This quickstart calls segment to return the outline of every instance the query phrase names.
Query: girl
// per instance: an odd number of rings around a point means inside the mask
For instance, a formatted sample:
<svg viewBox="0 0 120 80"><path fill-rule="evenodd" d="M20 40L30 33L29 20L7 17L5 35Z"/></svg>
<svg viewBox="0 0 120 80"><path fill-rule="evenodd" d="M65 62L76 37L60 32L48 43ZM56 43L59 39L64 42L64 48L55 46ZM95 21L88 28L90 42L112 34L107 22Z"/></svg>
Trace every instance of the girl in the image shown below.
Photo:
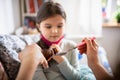
<svg viewBox="0 0 120 80"><path fill-rule="evenodd" d="M57 3L51 2L45 2L47 3L43 3L39 9L38 13L37 14L37 28L41 35L41 39L38 43L38 45L43 49L41 50L56 48L57 50L57 52L64 51L71 48L75 46L76 45L72 42L64 39L64 31L65 27L66 15L61 5ZM49 67L50 68L44 69L43 70L42 66L38 66L38 69L36 73L35 74L34 79L37 78L40 80L66 80L64 79L71 80L75 80L80 79L79 68L79 66L77 56L78 51L76 50L72 50L74 51L67 52L69 53L64 56L55 56L50 60L48 61ZM48 60L49 58L48 56L51 54L45 54L43 51L43 55L45 56L47 55L46 59ZM42 75L44 76L41 76Z"/></svg>
<svg viewBox="0 0 120 80"><path fill-rule="evenodd" d="M65 51L72 48L76 46L74 42L64 39L64 31L66 19L66 15L61 5L57 3L51 2L46 2L41 5L37 14L37 28L41 35L41 39L40 40L37 44L33 44L29 46L28 46L20 53L20 57L21 63L20 69L16 80L32 80L30 79L37 80L79 80L83 78L80 76L84 76L85 75L81 73L77 58L78 50L76 49L73 50L68 52L66 55L62 56L54 56L57 52L64 51ZM94 40L86 39L84 40L86 43L86 44L78 47L79 51L82 51L82 53L87 53L88 63L88 64L93 71L97 79L102 80L103 80L103 77L109 77L108 73L105 71L103 67L99 64L98 57L98 47ZM87 71L90 73L90 77L86 77L86 79L84 80L88 79L95 80L95 78L92 73L91 71ZM101 73L102 76L98 75ZM103 72L103 76L102 74Z"/></svg>

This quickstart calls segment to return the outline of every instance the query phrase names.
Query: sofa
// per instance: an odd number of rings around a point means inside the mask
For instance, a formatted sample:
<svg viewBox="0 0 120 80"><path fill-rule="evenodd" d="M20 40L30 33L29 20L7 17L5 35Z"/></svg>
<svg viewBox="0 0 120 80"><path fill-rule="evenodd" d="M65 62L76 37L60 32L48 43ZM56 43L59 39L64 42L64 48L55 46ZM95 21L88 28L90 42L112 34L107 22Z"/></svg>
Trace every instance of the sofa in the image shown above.
<svg viewBox="0 0 120 80"><path fill-rule="evenodd" d="M0 35L0 55L1 53L0 58L0 80L8 80L9 77L9 80L14 80L16 77L15 73L16 74L18 73L18 69L20 66L20 62L18 58L18 54L21 50L25 48L26 45L29 45L35 42L39 41L40 37L39 39L40 35L38 34L34 34L36 35L19 35L21 36L13 35ZM102 58L104 53L105 62L104 60L103 62L101 61L103 65L107 70L110 70L111 69L108 63L105 50L101 47L99 49L100 58L101 56ZM80 64L84 64L83 63L86 65L87 64L86 60L86 56L84 55L80 55L80 53L78 53L78 57L80 61ZM5 56L8 58L3 58L3 56ZM84 69L86 68L81 68ZM102 56L101 55L102 53Z"/></svg>
<svg viewBox="0 0 120 80"><path fill-rule="evenodd" d="M0 35L0 80L6 80L6 75L8 76L10 80L15 80L12 78L14 78L17 76L15 75L18 71L18 69L20 65L20 62L18 58L18 53L23 49L24 49L25 46L33 43L38 41L39 39L39 34L37 35L23 35L19 36L13 35ZM5 58L2 56L6 56Z"/></svg>

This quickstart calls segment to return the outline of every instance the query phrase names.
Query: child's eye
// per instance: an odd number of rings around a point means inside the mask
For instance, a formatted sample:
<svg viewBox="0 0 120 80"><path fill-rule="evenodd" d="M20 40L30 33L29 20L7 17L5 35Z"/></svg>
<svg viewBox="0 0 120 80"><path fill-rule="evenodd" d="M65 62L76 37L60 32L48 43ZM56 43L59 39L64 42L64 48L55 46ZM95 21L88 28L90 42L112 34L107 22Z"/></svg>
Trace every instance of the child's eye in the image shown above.
<svg viewBox="0 0 120 80"><path fill-rule="evenodd" d="M57 26L58 28L62 28L64 26Z"/></svg>
<svg viewBox="0 0 120 80"><path fill-rule="evenodd" d="M52 26L46 26L46 28L50 29Z"/></svg>

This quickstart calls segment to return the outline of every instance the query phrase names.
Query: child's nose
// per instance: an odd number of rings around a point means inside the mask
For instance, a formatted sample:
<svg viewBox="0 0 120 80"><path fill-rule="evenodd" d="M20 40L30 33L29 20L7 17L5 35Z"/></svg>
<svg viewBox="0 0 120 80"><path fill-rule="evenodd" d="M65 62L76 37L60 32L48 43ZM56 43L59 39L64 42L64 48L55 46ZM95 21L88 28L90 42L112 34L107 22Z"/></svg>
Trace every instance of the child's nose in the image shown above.
<svg viewBox="0 0 120 80"><path fill-rule="evenodd" d="M57 33L58 31L58 29L54 28L56 29L52 29L53 34L54 33Z"/></svg>

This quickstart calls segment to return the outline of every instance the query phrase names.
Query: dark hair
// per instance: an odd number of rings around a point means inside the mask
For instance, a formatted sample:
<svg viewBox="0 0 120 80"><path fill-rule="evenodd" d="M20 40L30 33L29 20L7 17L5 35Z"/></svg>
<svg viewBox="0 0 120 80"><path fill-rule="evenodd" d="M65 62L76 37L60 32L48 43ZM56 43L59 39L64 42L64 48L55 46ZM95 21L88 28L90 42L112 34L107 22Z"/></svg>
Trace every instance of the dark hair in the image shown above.
<svg viewBox="0 0 120 80"><path fill-rule="evenodd" d="M37 11L36 23L38 24L42 21L52 16L59 15L61 15L66 21L66 14L62 6L58 3L51 1L47 1L49 2L43 2L43 3L39 8L38 13Z"/></svg>

